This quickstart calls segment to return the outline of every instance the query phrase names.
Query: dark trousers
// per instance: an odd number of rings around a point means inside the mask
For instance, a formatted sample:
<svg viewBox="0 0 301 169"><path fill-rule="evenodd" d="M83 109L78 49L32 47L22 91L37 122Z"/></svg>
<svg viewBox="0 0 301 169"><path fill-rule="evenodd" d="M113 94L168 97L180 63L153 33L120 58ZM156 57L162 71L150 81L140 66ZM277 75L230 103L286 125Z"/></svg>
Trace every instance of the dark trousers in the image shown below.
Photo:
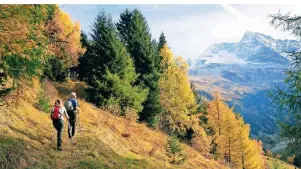
<svg viewBox="0 0 301 169"><path fill-rule="evenodd" d="M61 148L62 142L62 135L64 127L64 121L60 119L56 119L58 120L53 120L53 125L57 131L57 148Z"/></svg>
<svg viewBox="0 0 301 169"><path fill-rule="evenodd" d="M76 117L77 113L76 115L76 111L69 111L67 112L70 119L69 118L68 132L69 138L73 137L75 135L75 131Z"/></svg>

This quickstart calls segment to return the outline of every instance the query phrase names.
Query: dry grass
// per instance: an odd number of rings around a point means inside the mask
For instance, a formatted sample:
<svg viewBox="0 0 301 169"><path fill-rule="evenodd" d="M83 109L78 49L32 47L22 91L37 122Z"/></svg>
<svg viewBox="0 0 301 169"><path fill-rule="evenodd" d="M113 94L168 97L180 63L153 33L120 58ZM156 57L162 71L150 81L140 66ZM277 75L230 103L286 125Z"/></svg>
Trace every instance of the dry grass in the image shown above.
<svg viewBox="0 0 301 169"><path fill-rule="evenodd" d="M278 159L273 158L269 157L265 157L267 158L267 162L269 169L298 169L295 166L285 162Z"/></svg>
<svg viewBox="0 0 301 169"><path fill-rule="evenodd" d="M165 146L167 142L167 136L163 133L159 131L149 129L146 125L127 120L124 118L115 116L95 107L91 104L79 98L80 110L79 118L80 124L80 129L76 134L73 145L67 138L66 124L63 137L63 152L56 152L55 148L56 144L56 137L49 115L38 110L33 106L37 100L36 96L37 94L36 88L32 88L31 90L27 91L31 99L23 99L19 108L14 108L10 110L0 107L1 116L0 117L0 132L3 138L12 138L15 140L22 140L25 148L20 150L27 156L21 156L16 165L21 165L33 168L125 168L162 168L221 169L228 168L215 161L206 158L187 145L183 145L187 156L186 162L182 165L170 165L169 158L166 153ZM58 98L65 99L71 91L76 91L82 97L85 85L83 83L69 82L66 84L54 84L58 90L58 96L52 96L52 101ZM5 141L0 140L0 146ZM0 152L0 163L2 157Z"/></svg>

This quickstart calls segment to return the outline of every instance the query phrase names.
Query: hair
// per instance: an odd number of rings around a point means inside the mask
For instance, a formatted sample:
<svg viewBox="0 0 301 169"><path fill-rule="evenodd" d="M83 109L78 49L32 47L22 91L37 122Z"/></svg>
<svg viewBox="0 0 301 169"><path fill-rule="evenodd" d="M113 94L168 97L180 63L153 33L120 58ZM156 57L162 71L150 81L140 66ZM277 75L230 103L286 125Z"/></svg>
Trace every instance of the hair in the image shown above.
<svg viewBox="0 0 301 169"><path fill-rule="evenodd" d="M76 93L75 92L71 92L71 98L76 98Z"/></svg>
<svg viewBox="0 0 301 169"><path fill-rule="evenodd" d="M61 100L59 99L57 100L56 100L55 104L60 105L61 104Z"/></svg>

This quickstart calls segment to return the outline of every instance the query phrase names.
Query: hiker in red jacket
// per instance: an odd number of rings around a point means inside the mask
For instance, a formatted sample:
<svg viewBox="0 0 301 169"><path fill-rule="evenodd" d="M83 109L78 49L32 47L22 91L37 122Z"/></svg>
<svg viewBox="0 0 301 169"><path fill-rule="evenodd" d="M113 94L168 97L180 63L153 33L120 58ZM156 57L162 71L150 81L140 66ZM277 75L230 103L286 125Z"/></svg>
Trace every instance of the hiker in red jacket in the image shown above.
<svg viewBox="0 0 301 169"><path fill-rule="evenodd" d="M62 135L64 127L64 121L63 114L65 115L68 120L69 118L69 117L65 108L62 104L61 100L58 99L55 103L55 104L51 112L51 116L53 123L53 125L57 131L57 149L60 151L62 151L62 146L61 148L62 142Z"/></svg>

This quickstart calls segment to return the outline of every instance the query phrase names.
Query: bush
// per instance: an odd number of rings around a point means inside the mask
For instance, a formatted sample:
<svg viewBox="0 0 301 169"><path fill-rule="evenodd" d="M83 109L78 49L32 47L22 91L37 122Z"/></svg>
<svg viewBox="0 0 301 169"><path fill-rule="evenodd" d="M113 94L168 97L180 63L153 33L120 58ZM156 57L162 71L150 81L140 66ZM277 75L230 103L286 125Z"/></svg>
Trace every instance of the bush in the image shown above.
<svg viewBox="0 0 301 169"><path fill-rule="evenodd" d="M178 164L184 162L185 160L183 152L183 148L181 144L177 138L177 137L173 135L169 138L167 146L167 151L170 155L172 159L171 162L173 164ZM177 160L177 157L182 157L181 159Z"/></svg>
<svg viewBox="0 0 301 169"><path fill-rule="evenodd" d="M38 94L38 103L37 107L38 109L47 113L49 112L52 106L50 102L51 101L51 97L53 97L54 93L53 86L49 83L51 82L46 81L46 82L42 84L41 89L41 90Z"/></svg>
<svg viewBox="0 0 301 169"><path fill-rule="evenodd" d="M43 92L40 92L38 95L38 106L39 110L43 111L47 113L49 112L51 108L50 99L43 94Z"/></svg>

